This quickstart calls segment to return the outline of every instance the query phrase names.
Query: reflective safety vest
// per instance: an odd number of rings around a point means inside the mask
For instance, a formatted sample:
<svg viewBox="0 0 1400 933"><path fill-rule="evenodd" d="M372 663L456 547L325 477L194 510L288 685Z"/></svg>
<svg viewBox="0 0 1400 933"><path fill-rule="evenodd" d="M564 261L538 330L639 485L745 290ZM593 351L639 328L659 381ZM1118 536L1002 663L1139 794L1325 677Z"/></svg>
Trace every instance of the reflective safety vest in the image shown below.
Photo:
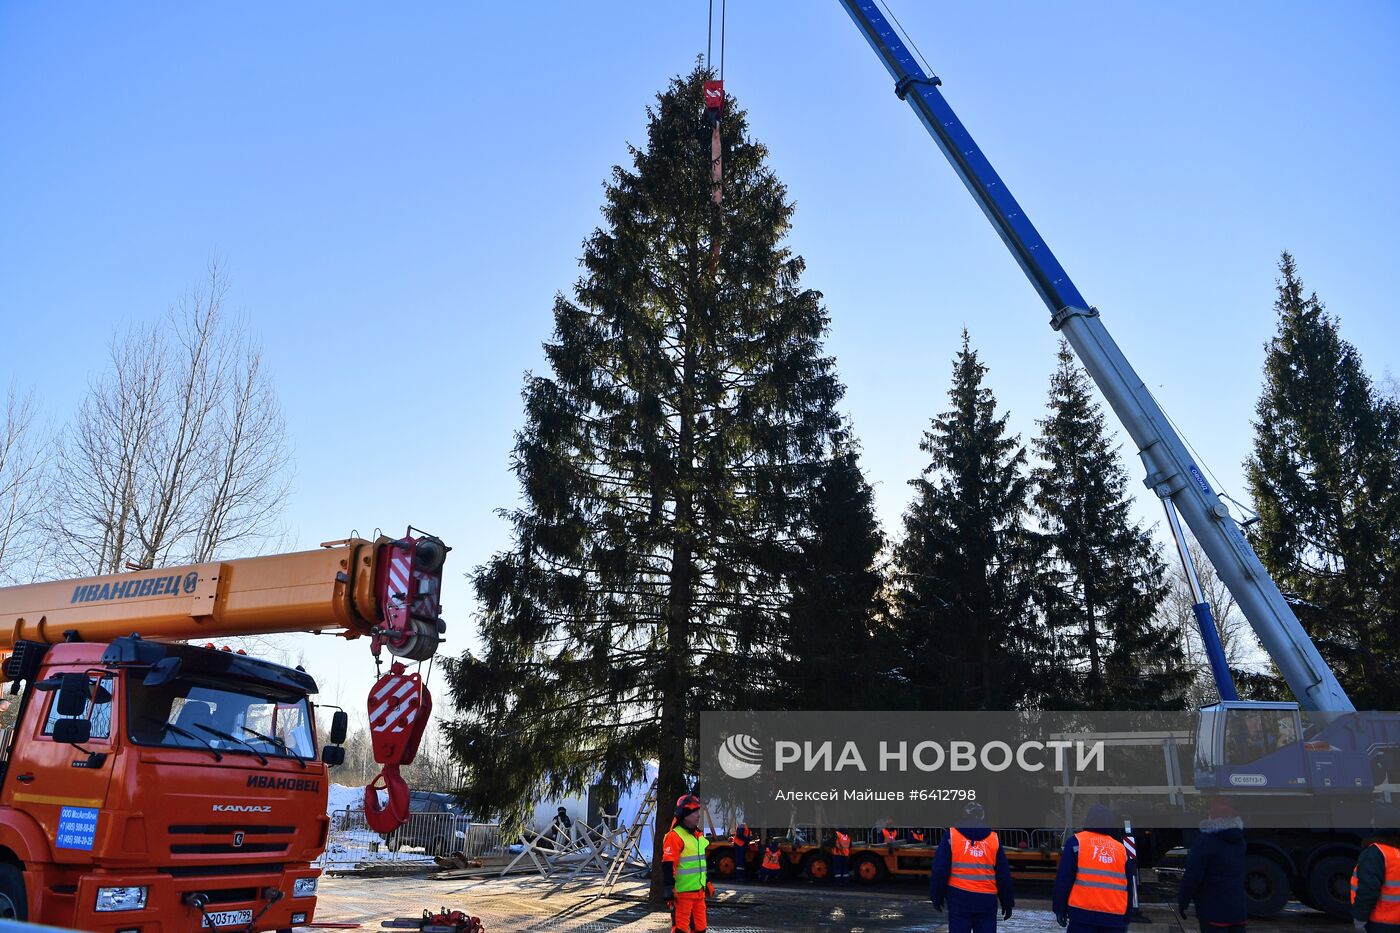
<svg viewBox="0 0 1400 933"><path fill-rule="evenodd" d="M997 894L996 874L995 870L999 841L996 833L992 832L983 840L971 840L955 828L950 828L949 835L952 864L948 885L970 892Z"/></svg>
<svg viewBox="0 0 1400 933"><path fill-rule="evenodd" d="M840 856L849 856L850 852L850 836L838 830L835 835L836 844L833 849L833 854Z"/></svg>
<svg viewBox="0 0 1400 933"><path fill-rule="evenodd" d="M1373 844L1383 855L1385 863L1385 875L1378 899L1369 918L1374 923L1400 925L1400 850L1395 847L1378 843ZM1351 880L1351 903L1355 903L1358 886L1357 874L1355 868Z"/></svg>
<svg viewBox="0 0 1400 933"><path fill-rule="evenodd" d="M1126 914L1128 903L1127 857L1125 846L1110 836L1085 830L1075 835L1079 849L1076 875L1069 897L1069 905L1081 909L1119 915Z"/></svg>
<svg viewBox="0 0 1400 933"><path fill-rule="evenodd" d="M780 855L780 850L775 848L767 847L764 851L762 866L765 869L776 870L781 868Z"/></svg>
<svg viewBox="0 0 1400 933"><path fill-rule="evenodd" d="M926 838L925 833L921 831L911 830L909 833L910 839L915 842L922 844Z"/></svg>
<svg viewBox="0 0 1400 933"><path fill-rule="evenodd" d="M706 849L710 841L703 835L696 835L677 826L670 831L681 843L680 854L675 867L675 889L677 893L693 892L703 890L707 882L707 870Z"/></svg>
<svg viewBox="0 0 1400 933"><path fill-rule="evenodd" d="M731 844L738 850L737 854L742 855L746 850L749 840L751 837L747 835L740 835L737 832L731 836Z"/></svg>
<svg viewBox="0 0 1400 933"><path fill-rule="evenodd" d="M896 840L897 834L895 830L888 828L882 828L881 831L883 837L883 841L888 844L893 844Z"/></svg>

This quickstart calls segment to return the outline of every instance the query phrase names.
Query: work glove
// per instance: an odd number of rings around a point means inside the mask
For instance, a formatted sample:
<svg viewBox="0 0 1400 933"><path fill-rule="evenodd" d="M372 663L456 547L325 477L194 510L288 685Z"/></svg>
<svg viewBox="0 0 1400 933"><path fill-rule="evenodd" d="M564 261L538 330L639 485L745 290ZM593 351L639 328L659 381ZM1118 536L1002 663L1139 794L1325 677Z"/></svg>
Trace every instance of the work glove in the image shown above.
<svg viewBox="0 0 1400 933"><path fill-rule="evenodd" d="M664 896L664 900L667 906L670 910L674 911L676 902L675 897L675 892L674 887L669 887L665 889Z"/></svg>
<svg viewBox="0 0 1400 933"><path fill-rule="evenodd" d="M1055 919L1057 924L1063 928L1068 926L1068 914L1057 914Z"/></svg>
<svg viewBox="0 0 1400 933"><path fill-rule="evenodd" d="M944 902L936 900L932 902L932 906L935 912L940 913L944 912Z"/></svg>
<svg viewBox="0 0 1400 933"><path fill-rule="evenodd" d="M1009 921L1011 918L1014 910L1010 907L1003 908L1002 921Z"/></svg>
<svg viewBox="0 0 1400 933"><path fill-rule="evenodd" d="M713 898L715 895L715 889L712 883L707 882L705 888L705 896L708 898Z"/></svg>

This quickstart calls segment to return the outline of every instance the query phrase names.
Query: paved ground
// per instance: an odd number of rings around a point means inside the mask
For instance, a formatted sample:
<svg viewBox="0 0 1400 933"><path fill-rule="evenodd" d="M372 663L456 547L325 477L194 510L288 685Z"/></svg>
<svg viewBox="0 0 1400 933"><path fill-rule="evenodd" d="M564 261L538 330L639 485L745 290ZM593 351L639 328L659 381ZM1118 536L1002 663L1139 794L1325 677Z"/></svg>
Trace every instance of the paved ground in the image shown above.
<svg viewBox="0 0 1400 933"><path fill-rule="evenodd" d="M597 881L556 883L529 876L473 881L436 881L424 876L322 878L317 920L361 923L361 930L377 931L382 920L418 916L425 907L462 909L481 918L489 933L527 933L533 931L605 931L609 933L651 933L669 930L665 912L650 910L643 900L645 889L639 884L619 884L612 896L604 895ZM922 897L922 885L890 883L875 891L861 887L836 890L797 882L770 888L732 884L723 887L710 908L710 929L716 933L767 933L771 931L829 933L935 933L946 930L946 922ZM1018 891L1018 908L1012 920L999 926L1006 933L1059 930L1048 910L1048 884ZM1294 905L1294 909L1277 921L1249 923L1250 933L1342 933L1351 927ZM1131 933L1197 933L1197 924L1184 925L1165 904L1170 892L1149 890L1143 900L1150 923L1133 924Z"/></svg>

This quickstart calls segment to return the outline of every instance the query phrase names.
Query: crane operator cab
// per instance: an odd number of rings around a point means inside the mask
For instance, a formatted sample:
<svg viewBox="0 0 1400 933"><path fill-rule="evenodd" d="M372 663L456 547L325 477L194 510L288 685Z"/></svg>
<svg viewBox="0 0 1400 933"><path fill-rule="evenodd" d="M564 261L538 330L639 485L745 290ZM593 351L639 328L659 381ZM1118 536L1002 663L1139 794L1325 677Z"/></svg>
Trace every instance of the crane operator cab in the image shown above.
<svg viewBox="0 0 1400 933"><path fill-rule="evenodd" d="M1303 711L1297 702L1226 701L1200 709L1197 724L1195 754L1195 786L1202 790L1293 792L1314 794L1371 792L1386 788L1393 776L1400 779L1399 732L1392 719L1376 713Z"/></svg>

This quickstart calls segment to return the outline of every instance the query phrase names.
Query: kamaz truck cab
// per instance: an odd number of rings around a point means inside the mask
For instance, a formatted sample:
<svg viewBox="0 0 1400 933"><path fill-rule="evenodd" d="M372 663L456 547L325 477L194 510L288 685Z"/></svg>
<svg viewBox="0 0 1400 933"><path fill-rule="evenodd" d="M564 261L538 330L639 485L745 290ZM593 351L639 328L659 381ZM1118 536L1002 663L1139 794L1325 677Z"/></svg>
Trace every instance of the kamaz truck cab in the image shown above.
<svg viewBox="0 0 1400 933"><path fill-rule="evenodd" d="M37 919L73 929L151 933L202 929L286 929L312 919L319 871L312 863L325 846L328 766L344 760L345 713L334 714L329 744L317 754L313 679L309 674L226 650L147 641L133 635L102 644L20 642L5 669L19 691L19 711L0 769L0 917Z"/></svg>

